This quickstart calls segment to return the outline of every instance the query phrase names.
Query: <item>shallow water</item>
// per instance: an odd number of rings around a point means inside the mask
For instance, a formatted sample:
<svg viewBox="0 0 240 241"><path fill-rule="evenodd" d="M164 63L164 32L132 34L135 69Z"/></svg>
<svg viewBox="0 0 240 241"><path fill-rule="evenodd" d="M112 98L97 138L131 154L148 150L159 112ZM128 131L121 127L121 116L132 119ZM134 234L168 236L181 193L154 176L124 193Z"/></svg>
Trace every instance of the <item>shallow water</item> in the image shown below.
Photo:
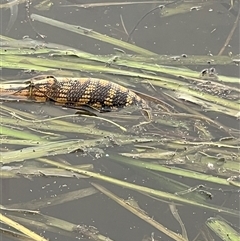
<svg viewBox="0 0 240 241"><path fill-rule="evenodd" d="M113 46L99 41L75 34L40 23L36 21L32 22L35 30L29 24L27 15L35 13L67 23L81 26L125 41L127 37L121 22L121 15L126 29L129 33L141 17L156 6L156 4L143 4L120 6L99 7L86 9L74 7L64 7L69 1L58 2L53 0L53 5L49 10L39 11L35 7L38 2L33 0L28 13L26 11L25 3L19 5L18 19L8 34L11 38L21 39L25 36L38 40L65 45L95 54L110 54L114 52ZM158 10L147 16L133 33L132 40L136 45L162 55L217 55L223 46L236 18L236 6L230 11L222 4L216 2L199 10L194 10L187 13L168 17L161 17L162 13ZM100 192L91 196L58 205L41 208L41 213L61 219L75 224L92 226L96 227L101 234L116 241L139 241L154 234L150 240L173 240L123 208ZM48 198L79 189L90 187L89 181L102 184L106 188L122 198L127 199L131 197L136 200L141 208L148 212L149 216L174 231L181 233L181 227L171 213L168 204L148 197L137 192L111 184L93 179L84 179L53 177L41 177L32 179L22 178L0 179L0 199L2 205L18 204L19 209L27 202ZM111 132L113 140L106 144L98 145L98 149L88 152L84 155L80 152L57 156L50 159L58 161L62 159L72 164L80 164L93 163L95 171L122 180L159 190L168 191L167 187L162 186L152 176L148 176L138 170L111 160L117 153L132 152L133 144L119 146L117 136L114 140L114 135L122 132L107 122L75 117L69 117L68 121L86 128L96 125L100 130ZM206 183L214 197L206 203L227 207L239 212L239 189L234 186L222 186L206 182L174 175L161 173L165 176L192 187ZM216 216L217 212L207 210L184 204L183 206L176 206L186 228L189 240L194 240L208 218ZM46 104L17 103L9 103L5 105L35 115L41 119L63 115L74 114L74 111ZM132 128L142 117L139 111L135 113L136 120L128 116L128 121L122 119L133 139L140 134L143 138L148 131ZM0 74L2 79L22 79L29 78L35 74L17 70L1 69ZM215 66L219 75L239 77L239 66ZM76 234L76 238L72 237L66 237L58 233L38 229L40 233L50 240L80 240L80 235ZM239 27L238 27L224 53L238 54L239 50ZM3 36L9 21L9 10L0 9L0 31ZM77 132L64 132L64 139L80 139L85 141L90 140L92 136ZM220 115L221 123L226 123L239 130L239 123L235 119ZM239 219L230 215L220 214L236 227L238 227ZM24 145L8 145L2 144L1 152L5 149L17 150L26 146ZM54 134L62 134L48 128L48 123L34 124L36 129L41 125L46 125L45 131ZM189 66L194 70L200 71L209 65L206 62L206 66ZM135 89L146 92L142 85L137 83ZM221 240L212 233L205 240L212 236L216 240ZM33 166L42 165L31 159ZM69 2L71 4L78 4L79 0ZM3 236L1 240L13 240ZM222 136L216 132L215 139ZM47 36L42 40L39 34ZM81 1L81 4L88 3L90 1ZM209 114L214 120L215 114ZM148 132L154 132L154 128Z"/></svg>

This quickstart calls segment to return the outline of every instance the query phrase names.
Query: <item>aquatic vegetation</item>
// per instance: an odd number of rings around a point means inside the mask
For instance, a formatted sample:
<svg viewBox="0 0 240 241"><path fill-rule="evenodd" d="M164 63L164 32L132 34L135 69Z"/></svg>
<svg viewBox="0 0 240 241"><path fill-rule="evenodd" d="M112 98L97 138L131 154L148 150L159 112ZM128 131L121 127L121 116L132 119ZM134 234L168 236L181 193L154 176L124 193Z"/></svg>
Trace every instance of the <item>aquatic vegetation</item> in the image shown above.
<svg viewBox="0 0 240 241"><path fill-rule="evenodd" d="M74 78L101 78L124 86L146 101L152 110L152 121L146 121L137 107L128 107L114 112L93 114L84 112L76 113L72 110L28 101L1 94L0 116L1 128L0 179L4 180L24 178L34 179L63 178L74 180L86 180L90 187L55 195L37 200L0 205L0 221L5 224L0 229L2 236L21 240L48 240L46 230L66 238L84 237L91 240L113 240L93 227L68 221L45 214L42 209L102 193L112 201L124 208L128 213L137 217L173 241L190 241L188 228L181 213L181 206L211 213L206 218L194 240L211 240L217 236L222 240L238 240L239 230L232 222L239 220L239 211L225 203L213 202L215 193L238 195L240 184L239 177L240 173L239 166L240 132L239 128L240 108L239 78L216 73L215 67L206 67L210 56L178 56L160 55L151 51L80 26L76 26L32 13L31 18L39 22L99 41L114 45L115 52L108 55L93 54L65 45L26 38L20 40L1 35L0 68L7 69L22 70L21 78L2 76L0 89L24 84L27 76L36 76L40 74ZM169 212L179 225L178 231L160 222L155 213L148 213L147 207L133 199L124 199L115 189L111 190L103 184L110 184L114 187L122 187L157 203L163 203L169 207ZM88 163L86 156L128 168L135 171L145 180L152 180L156 185L151 186L148 182L131 181L126 178L117 178L110 172L101 172L95 163ZM239 56L221 55L211 56L211 61L220 66L234 66L238 64ZM180 8L176 9L169 7L168 17L183 11L188 3L183 2ZM146 234L143 240L158 240L153 234ZM79 164L71 162L71 157L78 157ZM201 71L193 70L193 66L204 66ZM186 179L192 181L193 185L185 184Z"/></svg>

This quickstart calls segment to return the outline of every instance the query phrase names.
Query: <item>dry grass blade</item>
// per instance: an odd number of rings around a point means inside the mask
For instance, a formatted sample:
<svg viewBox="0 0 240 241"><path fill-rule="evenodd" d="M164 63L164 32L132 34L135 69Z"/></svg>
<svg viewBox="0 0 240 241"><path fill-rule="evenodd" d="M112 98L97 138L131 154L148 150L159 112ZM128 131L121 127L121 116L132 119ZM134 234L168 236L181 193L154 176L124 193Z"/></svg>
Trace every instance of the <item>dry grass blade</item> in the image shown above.
<svg viewBox="0 0 240 241"><path fill-rule="evenodd" d="M223 47L221 49L218 54L218 56L222 55L222 53L223 53L225 49L228 45L234 33L234 32L236 29L239 23L240 13L240 9L239 7L238 14L235 21L233 26L225 42Z"/></svg>
<svg viewBox="0 0 240 241"><path fill-rule="evenodd" d="M166 7L162 12L161 17L170 17L175 15L184 14L190 13L192 11L196 11L201 10L207 7L212 5L213 3L210 1L201 2L191 1L181 1L183 2L174 8Z"/></svg>
<svg viewBox="0 0 240 241"><path fill-rule="evenodd" d="M134 206L128 203L124 200L115 195L105 188L98 184L94 183L92 183L93 186L120 205L132 213L151 225L168 236L174 240L179 241L188 241L180 235L172 231L148 216L142 209L134 207Z"/></svg>
<svg viewBox="0 0 240 241"><path fill-rule="evenodd" d="M52 168L38 168L29 166L21 167L23 166L17 167L16 167L4 165L4 166L0 168L1 173L0 176L2 178L15 178L24 177L28 178L37 177L55 177L74 178L79 178L77 179L83 178L87 178L86 176L70 172L62 169ZM81 165L82 166L76 166L79 168L89 170L93 169L93 166L88 165L87 168L85 166Z"/></svg>
<svg viewBox="0 0 240 241"><path fill-rule="evenodd" d="M5 223L5 224L10 226L23 233L29 237L36 241L49 241L47 240L43 237L40 236L28 229L22 225L16 222L11 219L0 213L0 222Z"/></svg>
<svg viewBox="0 0 240 241"><path fill-rule="evenodd" d="M127 2L110 2L94 3L78 4L62 5L60 6L63 7L73 7L88 8L100 7L115 6L133 5L145 4L149 4L158 3L158 4L162 3L162 4L166 3L165 1L159 2L161 1L131 1Z"/></svg>
<svg viewBox="0 0 240 241"><path fill-rule="evenodd" d="M39 211L35 211L22 209L15 208L17 209L11 208L7 208L7 207L0 204L0 210L2 210L6 212L14 212L24 214L28 214L32 215L39 214Z"/></svg>
<svg viewBox="0 0 240 241"><path fill-rule="evenodd" d="M35 5L35 6L33 7L39 11L45 11L50 10L50 9L54 3L52 2L54 1L48 0L44 0L40 2L41 3Z"/></svg>

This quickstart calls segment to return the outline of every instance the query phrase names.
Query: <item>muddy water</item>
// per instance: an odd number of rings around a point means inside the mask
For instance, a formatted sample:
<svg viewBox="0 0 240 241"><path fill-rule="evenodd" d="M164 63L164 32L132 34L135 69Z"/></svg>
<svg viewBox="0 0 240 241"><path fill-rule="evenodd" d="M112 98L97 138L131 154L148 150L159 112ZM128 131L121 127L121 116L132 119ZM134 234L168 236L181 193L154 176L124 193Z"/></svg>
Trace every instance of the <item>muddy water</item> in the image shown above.
<svg viewBox="0 0 240 241"><path fill-rule="evenodd" d="M53 6L48 10L40 11L34 7L39 1L33 1L27 14L25 4L19 5L17 20L7 35L18 39L28 36L33 39L41 39L37 33L47 36L46 41L66 45L95 54L108 54L113 52L113 46L37 22L33 22L34 30L29 24L27 15L34 13L42 15L68 23L82 26L125 41L128 37L125 31L130 32L141 17L157 5L155 4L144 4L120 6L99 7L86 9L75 7L65 7L64 4L78 4L77 0L69 2L65 1L53 1ZM147 16L133 33L131 41L142 47L159 54L184 55L216 55L223 46L236 18L236 10L228 11L226 5L217 3L202 8L198 11L194 10L184 14L163 18L162 13L158 10ZM153 232L155 240L172 240L166 236L116 204L104 195L99 193L89 197L61 205L40 209L44 214L56 217L77 224L83 224L97 227L100 233L117 241L140 241L146 236L150 237ZM1 203L4 205L16 203L23 203L34 199L38 200L67 192L89 187L89 182L85 180L58 178L44 178L22 179L8 179L0 180ZM102 158L98 159L92 155L82 156L74 154L69 154L67 160L71 163L93 163L98 171L114 177L158 189L162 189L154 180L148 179L134 170L108 160L107 155L113 155L121 150L116 148L107 150ZM148 198L135 192L108 184L103 185L122 198L134 197L142 208L158 221L176 232L181 232L181 228L170 212L168 205ZM189 237L192 241L202 227L207 218L215 215L216 213L193 207L184 206L178 208L187 230ZM218 191L219 186L212 184L214 199L208 202L224 206L234 209L239 210L239 195L230 191L235 187L229 188L229 192L223 193ZM34 106L27 104L18 106L24 111L36 111L36 108L43 109L45 114L55 116L63 114L67 111L50 107ZM224 53L227 54L231 52L237 55L239 46L239 27L238 27ZM2 69L0 73L3 78L18 78L29 77L29 74L14 70L8 70ZM238 76L239 72L238 67L215 66L218 73L223 75ZM3 35L8 25L10 10L1 9L0 30ZM54 233L48 232L43 234L51 240L66 240L63 236ZM186 178L183 182L190 186L203 184ZM236 218L227 216L228 220L237 226L238 222ZM195 70L200 70L206 66L190 66ZM69 134L69 138L85 138L82 136ZM69 238L67 240L77 240L81 237ZM232 125L237 127L238 123L234 121ZM181 178L172 177L181 182ZM1 240L12 240L4 237ZM16 149L21 148L16 145ZM219 239L214 236L215 240Z"/></svg>

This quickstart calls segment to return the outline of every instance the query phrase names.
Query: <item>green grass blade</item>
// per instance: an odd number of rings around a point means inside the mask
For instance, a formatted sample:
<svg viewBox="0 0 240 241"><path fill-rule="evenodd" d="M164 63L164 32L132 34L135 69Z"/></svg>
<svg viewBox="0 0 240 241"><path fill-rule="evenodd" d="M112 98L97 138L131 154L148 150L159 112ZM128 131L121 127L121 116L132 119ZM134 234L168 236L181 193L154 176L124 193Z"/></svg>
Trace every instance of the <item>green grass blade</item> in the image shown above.
<svg viewBox="0 0 240 241"><path fill-rule="evenodd" d="M217 217L213 217L209 218L206 222L206 225L219 237L224 241L239 241L240 233L239 233L230 226L228 222L227 222L222 218L218 216Z"/></svg>
<svg viewBox="0 0 240 241"><path fill-rule="evenodd" d="M206 182L210 182L222 185L226 185L229 186L230 184L226 179L217 177L211 175L207 175L203 173L196 172L189 170L184 169L175 167L171 167L171 168L164 166L147 162L142 161L137 161L133 159L125 157L111 156L111 159L128 165L131 165L144 168L151 170L158 171L175 175L194 179L199 180Z"/></svg>
<svg viewBox="0 0 240 241"><path fill-rule="evenodd" d="M0 135L5 135L7 137L14 137L18 139L21 139L35 141L44 141L43 138L42 138L38 136L23 130L21 131L11 128L4 126L1 123L0 131ZM3 116L2 118L4 118Z"/></svg>
<svg viewBox="0 0 240 241"><path fill-rule="evenodd" d="M34 21L38 21L56 27L69 31L86 36L87 37L93 38L97 40L103 41L119 47L124 48L142 55L155 55L155 53L123 41L107 36L86 28L79 26L69 24L55 20L42 16L35 14L31 14L31 16L30 16Z"/></svg>

